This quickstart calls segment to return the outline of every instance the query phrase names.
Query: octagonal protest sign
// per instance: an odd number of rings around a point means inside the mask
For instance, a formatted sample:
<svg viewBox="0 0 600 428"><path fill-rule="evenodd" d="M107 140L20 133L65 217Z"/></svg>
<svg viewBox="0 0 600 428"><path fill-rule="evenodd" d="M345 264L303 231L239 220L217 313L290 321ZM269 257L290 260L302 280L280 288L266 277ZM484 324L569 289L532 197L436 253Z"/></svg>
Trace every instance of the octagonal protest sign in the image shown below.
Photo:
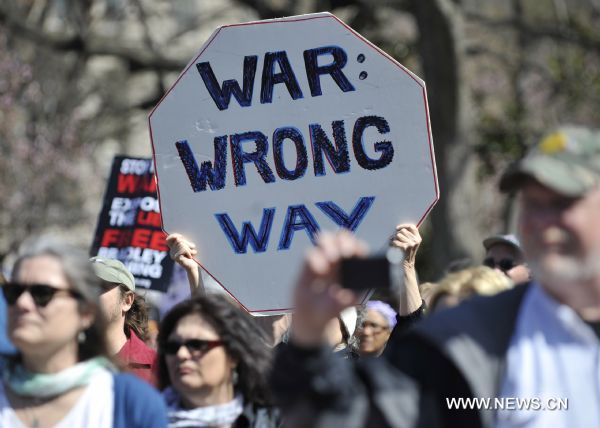
<svg viewBox="0 0 600 428"><path fill-rule="evenodd" d="M250 312L271 313L289 311L294 280L307 248L313 244L318 231L348 228L376 250L385 248L398 222L420 223L439 198L424 82L330 13L315 14L220 27L210 37L150 115L149 119L164 231L181 233L198 244L198 263Z"/></svg>

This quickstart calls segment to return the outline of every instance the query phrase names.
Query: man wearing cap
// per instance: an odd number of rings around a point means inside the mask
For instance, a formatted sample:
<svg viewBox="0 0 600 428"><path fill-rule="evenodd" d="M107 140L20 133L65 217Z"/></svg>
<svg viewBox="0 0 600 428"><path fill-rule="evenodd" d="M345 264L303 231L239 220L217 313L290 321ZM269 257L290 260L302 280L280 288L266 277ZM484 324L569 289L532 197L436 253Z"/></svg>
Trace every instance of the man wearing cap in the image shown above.
<svg viewBox="0 0 600 428"><path fill-rule="evenodd" d="M340 426L349 423L359 426L578 427L600 426L600 340L600 131L576 127L564 127L546 137L518 164L503 175L500 185L502 191L517 192L520 206L519 233L523 250L534 279L531 283L490 297L475 297L454 308L432 315L404 336L390 341L380 365L342 366L319 351L320 331L316 322L292 325L289 355L279 355L275 363L274 392L288 415L301 415L314 426L333 421ZM318 303L320 320L355 302L347 290L335 287L335 273L327 294L323 292L322 280L332 273L340 257L360 254L360 242L346 237L325 240L309 254L296 293L302 296L300 311ZM291 376L277 377L279 373L293 374L295 391L301 391L302 397L287 389ZM457 402L464 398L482 400L477 403ZM314 262L319 254L323 254L318 264ZM323 408L322 402L334 403Z"/></svg>
<svg viewBox="0 0 600 428"><path fill-rule="evenodd" d="M486 254L482 264L504 274L511 279L515 285L524 284L530 281L531 275L528 267L527 267L520 243L516 236L510 234L506 235L494 235L484 239L483 244Z"/></svg>
<svg viewBox="0 0 600 428"><path fill-rule="evenodd" d="M148 320L147 309L143 297L135 293L135 281L133 276L121 262L117 260L98 257L92 257L91 261L97 276L103 280L104 291L100 298L102 311L107 321L107 331L106 338L109 353L116 356L119 361L126 366L128 371L156 386L157 382L157 359L156 352L147 346L144 342L148 334L147 326Z"/></svg>

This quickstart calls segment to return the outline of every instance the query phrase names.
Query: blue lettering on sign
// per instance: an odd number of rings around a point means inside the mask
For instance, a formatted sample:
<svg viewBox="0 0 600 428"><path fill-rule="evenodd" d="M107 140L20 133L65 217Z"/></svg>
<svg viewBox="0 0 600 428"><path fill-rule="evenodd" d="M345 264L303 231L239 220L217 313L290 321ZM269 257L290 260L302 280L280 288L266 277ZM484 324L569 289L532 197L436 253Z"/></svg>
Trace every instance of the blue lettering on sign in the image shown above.
<svg viewBox="0 0 600 428"><path fill-rule="evenodd" d="M226 153L227 149L227 136L214 137L215 166L209 161L202 162L199 168L196 160L186 139L175 143L175 144L193 190L195 192L205 191L208 185L211 190L219 190L223 188L225 184L226 168L227 157Z"/></svg>
<svg viewBox="0 0 600 428"><path fill-rule="evenodd" d="M257 62L258 56L244 56L243 77L243 89L241 89L238 82L233 79L224 81L221 88L209 62L204 62L196 64L197 68L208 91L219 110L226 110L229 106L232 94L242 107L247 107L251 105Z"/></svg>
<svg viewBox="0 0 600 428"><path fill-rule="evenodd" d="M261 87L261 98L260 102L263 104L272 102L273 90L274 85L280 83L285 83L291 97L295 100L303 97L302 92L292 69L285 51L269 52L265 54L262 78ZM278 74L274 72L275 64L278 64L281 71Z"/></svg>
<svg viewBox="0 0 600 428"><path fill-rule="evenodd" d="M266 252L275 214L276 208L264 208L258 234L249 220L242 223L241 232L236 228L228 214L224 213L215 214L216 219L224 233L227 240L236 254L247 254L248 244L253 248L255 253ZM304 204L289 206L284 220L277 250L288 250L297 231L304 230L311 242L315 245L315 239L320 227L313 215ZM375 200L374 196L361 197L349 214L332 201L317 202L315 205L330 219L338 226L346 228L352 231L356 231L373 205Z"/></svg>
<svg viewBox="0 0 600 428"><path fill-rule="evenodd" d="M316 203L317 207L339 226L354 232L358 227L366 215L375 200L374 196L369 197L361 197L349 215L345 211L332 201L320 202Z"/></svg>
<svg viewBox="0 0 600 428"><path fill-rule="evenodd" d="M319 227L316 221L305 205L301 204L299 205L289 206L284 223L279 243L278 250L288 250L295 232L304 229L312 243L315 244L315 237L319 230Z"/></svg>
<svg viewBox="0 0 600 428"><path fill-rule="evenodd" d="M313 163L315 176L323 176L325 173L323 157L324 152L335 173L344 173L350 171L350 162L344 127L344 122L340 120L332 122L333 135L335 143L335 148L322 128L319 124L310 124L309 126L314 165Z"/></svg>
<svg viewBox="0 0 600 428"><path fill-rule="evenodd" d="M275 208L264 208L258 235L250 222L243 222L241 233L239 233L227 213L214 214L220 226L233 249L236 254L245 254L249 243L255 252L264 252L266 251L272 224L275 212Z"/></svg>
<svg viewBox="0 0 600 428"><path fill-rule="evenodd" d="M285 180L295 180L301 177L305 174L308 165L307 152L301 132L297 129L292 127L277 128L273 134L273 150L275 167L279 177ZM295 170L288 170L284 164L283 155L283 142L287 139L291 140L295 146L297 156Z"/></svg>
<svg viewBox="0 0 600 428"><path fill-rule="evenodd" d="M333 79L340 89L344 92L354 91L355 88L341 70L347 64L347 55L343 49L338 46L326 46L307 50L303 52L305 67L311 93L313 97L322 95L320 76L328 73ZM324 55L332 55L333 61L326 65L318 65L318 58Z"/></svg>
<svg viewBox="0 0 600 428"><path fill-rule="evenodd" d="M243 81L241 89L237 80L233 79L226 80L220 85L210 63L206 62L197 63L196 67L211 97L219 110L228 110L232 95L236 99L240 106L245 107L251 106L258 58L256 55L244 56L243 71ZM324 46L306 50L303 53L306 74L311 94L313 97L322 95L321 76L328 74L343 92L349 92L357 90L342 71L347 62L347 54L340 46ZM303 99L303 93L285 51L265 52L261 83L260 102L263 104L272 102L274 84L284 83L293 100ZM328 56L332 58L330 63L323 65L319 65L319 57ZM274 71L276 64L279 68L279 72Z"/></svg>
<svg viewBox="0 0 600 428"><path fill-rule="evenodd" d="M276 181L271 169L265 159L268 151L268 146L267 137L262 133L258 131L252 131L239 134L233 134L230 138L230 142L232 154L234 178L236 186L242 186L246 184L245 163L253 163L265 183L270 183ZM242 147L242 143L251 141L255 142L256 148L254 152L245 152Z"/></svg>
<svg viewBox="0 0 600 428"><path fill-rule="evenodd" d="M269 142L265 134L259 131L249 131L230 135L229 139L231 148L232 166L235 186L245 186L247 182L245 164L252 163L265 183L275 183L275 176L267 158L269 150ZM308 126L310 139L314 173L315 177L326 176L324 156L335 174L348 173L351 165L344 120L332 121L333 143L319 123L313 123ZM175 143L178 152L194 192L204 191L209 186L211 190L219 190L225 187L227 164L227 151L226 136L214 137L215 165L209 161L203 162L199 167L186 139ZM302 132L295 127L286 126L275 129L273 133L273 157L276 173L283 180L296 180L304 176L308 167L308 155ZM394 149L391 141L379 141L374 143L374 151L380 153L379 158L372 158L366 153L363 140L365 129L374 126L380 134L390 133L389 123L381 116L364 116L356 119L353 129L352 142L353 152L359 166L367 170L375 170L384 168L392 162L394 155ZM290 170L285 163L283 145L286 140L292 140L296 151L296 167ZM244 149L244 143L254 143L254 150Z"/></svg>
<svg viewBox="0 0 600 428"><path fill-rule="evenodd" d="M394 153L393 144L389 141L381 141L375 143L374 148L376 152L381 152L381 156L377 159L369 158L364 150L363 141L363 134L366 127L375 126L380 134L385 134L391 131L388 123L383 117L375 116L364 116L357 119L354 126L352 141L354 153L357 161L362 168L369 170L374 170L383 168L391 163L393 158Z"/></svg>

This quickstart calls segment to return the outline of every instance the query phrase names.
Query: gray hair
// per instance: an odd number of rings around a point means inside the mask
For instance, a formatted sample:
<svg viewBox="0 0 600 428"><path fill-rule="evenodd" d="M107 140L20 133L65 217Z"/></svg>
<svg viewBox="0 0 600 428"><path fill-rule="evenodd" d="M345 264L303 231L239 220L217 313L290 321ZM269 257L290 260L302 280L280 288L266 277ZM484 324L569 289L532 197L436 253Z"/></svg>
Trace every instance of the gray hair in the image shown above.
<svg viewBox="0 0 600 428"><path fill-rule="evenodd" d="M55 237L47 236L40 236L24 242L20 248L15 262L13 266L11 277L14 279L18 274L24 261L35 257L48 256L55 258L60 262L63 272L72 290L76 291L80 296L80 312L84 309L92 310L95 314L94 322L85 332L85 339L79 342L79 361L85 360L100 355L106 355L105 334L105 322L99 309L99 297L102 291L101 284L101 279L97 277L90 262L86 252Z"/></svg>

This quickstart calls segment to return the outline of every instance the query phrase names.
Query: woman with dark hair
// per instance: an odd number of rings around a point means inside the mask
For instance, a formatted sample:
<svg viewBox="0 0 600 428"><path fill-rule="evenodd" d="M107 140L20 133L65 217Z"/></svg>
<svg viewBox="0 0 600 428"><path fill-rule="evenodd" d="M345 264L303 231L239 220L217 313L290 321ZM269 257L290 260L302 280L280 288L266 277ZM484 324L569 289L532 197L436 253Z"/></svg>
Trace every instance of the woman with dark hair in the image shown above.
<svg viewBox="0 0 600 428"><path fill-rule="evenodd" d="M96 276L84 252L56 241L41 239L35 241L21 252L13 268L11 281L1 287L8 306L8 334L19 353L8 359L0 384L0 427L76 427L98 428L121 427L165 427L166 415L163 401L151 387L130 375L115 374L114 366L107 357L104 336L105 322L99 309L100 281Z"/></svg>
<svg viewBox="0 0 600 428"><path fill-rule="evenodd" d="M160 327L158 338L159 380L168 409L170 427L275 427L279 425L279 414L270 404L267 382L267 373L270 367L270 352L261 337L262 333L248 314L228 301L224 296L208 294L185 301L175 306L164 318Z"/></svg>

